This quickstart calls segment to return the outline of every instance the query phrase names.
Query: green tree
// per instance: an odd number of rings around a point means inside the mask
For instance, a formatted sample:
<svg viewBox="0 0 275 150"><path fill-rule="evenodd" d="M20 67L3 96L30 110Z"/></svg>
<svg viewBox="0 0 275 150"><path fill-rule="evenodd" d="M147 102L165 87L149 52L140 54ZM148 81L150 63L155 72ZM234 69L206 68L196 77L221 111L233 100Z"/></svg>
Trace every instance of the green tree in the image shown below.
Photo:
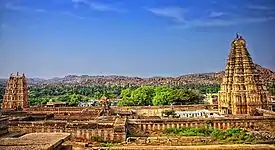
<svg viewBox="0 0 275 150"><path fill-rule="evenodd" d="M131 97L136 105L140 106L144 106L145 104L145 106L152 105L152 101L155 94L154 89L154 87L150 86L143 86L138 88L132 92Z"/></svg>
<svg viewBox="0 0 275 150"><path fill-rule="evenodd" d="M81 96L76 94L74 94L70 96L70 98L69 105L74 106L76 106L79 101L81 100Z"/></svg>
<svg viewBox="0 0 275 150"><path fill-rule="evenodd" d="M120 96L122 99L118 102L118 106L134 106L135 104L131 96L133 91L132 89L128 88L123 90L122 89Z"/></svg>
<svg viewBox="0 0 275 150"><path fill-rule="evenodd" d="M157 106L160 105L167 105L171 102L172 98L171 100L172 91L173 91L171 88L163 86L161 86L156 88L155 89L155 96L153 98L153 102L152 100L153 105Z"/></svg>
<svg viewBox="0 0 275 150"><path fill-rule="evenodd" d="M178 105L194 104L198 104L198 103L202 102L203 98L203 97L199 92L195 90L185 89L177 89L173 91L170 98L168 99L171 99L171 103Z"/></svg>
<svg viewBox="0 0 275 150"><path fill-rule="evenodd" d="M66 95L62 95L57 97L56 100L57 101L65 102L69 102L71 98L71 96L67 94Z"/></svg>
<svg viewBox="0 0 275 150"><path fill-rule="evenodd" d="M122 99L123 100L127 100L131 98L132 90L128 88L123 90L122 91L120 95Z"/></svg>

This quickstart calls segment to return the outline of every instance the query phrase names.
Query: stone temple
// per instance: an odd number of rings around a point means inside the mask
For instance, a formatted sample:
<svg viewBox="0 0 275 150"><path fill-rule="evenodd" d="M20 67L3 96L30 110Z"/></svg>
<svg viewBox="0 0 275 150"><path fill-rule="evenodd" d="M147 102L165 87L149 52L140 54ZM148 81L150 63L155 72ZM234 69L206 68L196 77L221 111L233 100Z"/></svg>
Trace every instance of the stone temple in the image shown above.
<svg viewBox="0 0 275 150"><path fill-rule="evenodd" d="M232 41L230 54L229 54L225 70L225 74L222 81L221 86L219 93L219 97L218 108L219 112L223 114L231 114L235 115L242 114L255 115L255 109L257 108L271 110L270 96L265 86L260 78L255 66L249 53L246 47L246 43L245 39L237 34L236 38Z"/></svg>
<svg viewBox="0 0 275 150"><path fill-rule="evenodd" d="M12 109L17 110L21 109L26 108L29 106L28 101L28 94L27 83L25 75L19 75L18 71L17 74L11 74L10 78L9 78L3 99L2 108L4 110L8 110Z"/></svg>

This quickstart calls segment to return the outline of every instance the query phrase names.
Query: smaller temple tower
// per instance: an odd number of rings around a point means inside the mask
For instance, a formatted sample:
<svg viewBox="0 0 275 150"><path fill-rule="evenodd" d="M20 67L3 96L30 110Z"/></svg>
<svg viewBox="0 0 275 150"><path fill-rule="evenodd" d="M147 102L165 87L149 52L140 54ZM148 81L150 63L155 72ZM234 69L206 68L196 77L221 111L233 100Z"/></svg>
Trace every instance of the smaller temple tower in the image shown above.
<svg viewBox="0 0 275 150"><path fill-rule="evenodd" d="M7 85L5 91L4 98L3 96L2 110L8 110L12 109L14 110L18 110L29 107L28 98L27 80L24 74L20 75L19 75L18 71L17 74L11 74L11 75L7 83Z"/></svg>
<svg viewBox="0 0 275 150"><path fill-rule="evenodd" d="M271 110L270 95L268 91L260 78L259 73L258 73L250 55L246 47L246 42L243 37L237 34L236 38L232 41L231 46L231 50L229 54L225 70L225 72L219 93L218 107L219 111L223 114L234 114L232 115L242 114L255 115L256 111L255 112L256 108L266 109L267 110Z"/></svg>

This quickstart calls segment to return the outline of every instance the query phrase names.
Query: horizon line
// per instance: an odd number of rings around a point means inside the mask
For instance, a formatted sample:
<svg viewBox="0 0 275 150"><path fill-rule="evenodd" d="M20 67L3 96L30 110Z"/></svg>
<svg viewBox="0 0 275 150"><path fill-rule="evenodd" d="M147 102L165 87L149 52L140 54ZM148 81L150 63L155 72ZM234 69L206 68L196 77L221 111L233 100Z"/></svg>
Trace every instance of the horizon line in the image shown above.
<svg viewBox="0 0 275 150"><path fill-rule="evenodd" d="M147 76L133 75L128 75L124 74L126 75L112 74L93 74L95 75L91 74L70 74L57 76L47 77L41 77L33 76L29 77L26 73L24 73L27 78L36 79L34 78L39 79L44 79L46 80L56 78L63 78L69 76L79 76L77 77L84 76L94 77L99 76L108 77L113 76L130 77L147 78L151 78L162 77L166 78L170 77L174 78L187 75L200 74L218 73L225 71L223 69L222 71L218 71L204 72L200 72L188 73L177 75L158 75L160 76L156 75ZM0 77L0 79L7 79L11 76L5 77Z"/></svg>
<svg viewBox="0 0 275 150"><path fill-rule="evenodd" d="M173 77L173 78L182 76L186 75L199 74L216 73L224 72L225 70L223 69L221 70L216 71L202 72L193 72L183 73L175 75L172 74L168 75L144 75L122 74L107 73L103 74L102 73L96 74L89 74L69 73L65 75L60 75L52 76L48 77L28 76L29 75L25 73L27 72L19 72L19 74L23 74L28 78L32 78L32 79L36 78L39 79L43 79L47 80L55 78L63 78L67 76L91 76L89 77L98 76L102 76L106 77L111 76L115 76L132 77L147 78L162 77L166 78L169 77ZM267 67L263 65L259 65L259 64L254 62L254 64L260 66L262 68L267 69L275 73L275 71L273 71L273 68ZM0 76L0 79L7 79L11 76ZM15 74L18 72L13 72L9 74L12 75L10 74Z"/></svg>

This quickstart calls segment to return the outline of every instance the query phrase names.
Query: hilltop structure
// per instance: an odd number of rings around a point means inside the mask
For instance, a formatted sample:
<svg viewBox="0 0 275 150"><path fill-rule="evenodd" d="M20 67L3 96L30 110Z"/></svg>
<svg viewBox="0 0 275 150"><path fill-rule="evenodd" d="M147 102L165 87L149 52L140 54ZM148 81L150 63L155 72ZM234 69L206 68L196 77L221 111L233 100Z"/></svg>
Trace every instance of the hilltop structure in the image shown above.
<svg viewBox="0 0 275 150"><path fill-rule="evenodd" d="M6 110L13 109L18 110L29 107L28 98L28 94L27 83L25 75L19 75L18 71L17 74L11 74L10 78L9 78L3 99L2 108L2 110Z"/></svg>
<svg viewBox="0 0 275 150"><path fill-rule="evenodd" d="M225 72L219 93L219 97L218 108L220 113L225 114L231 114L235 115L240 114L244 114L255 115L255 109L258 108L264 109L271 110L270 96L265 86L261 80L255 66L249 53L246 47L246 42L242 37L237 34L236 38L232 41L230 54L229 54L226 67Z"/></svg>

